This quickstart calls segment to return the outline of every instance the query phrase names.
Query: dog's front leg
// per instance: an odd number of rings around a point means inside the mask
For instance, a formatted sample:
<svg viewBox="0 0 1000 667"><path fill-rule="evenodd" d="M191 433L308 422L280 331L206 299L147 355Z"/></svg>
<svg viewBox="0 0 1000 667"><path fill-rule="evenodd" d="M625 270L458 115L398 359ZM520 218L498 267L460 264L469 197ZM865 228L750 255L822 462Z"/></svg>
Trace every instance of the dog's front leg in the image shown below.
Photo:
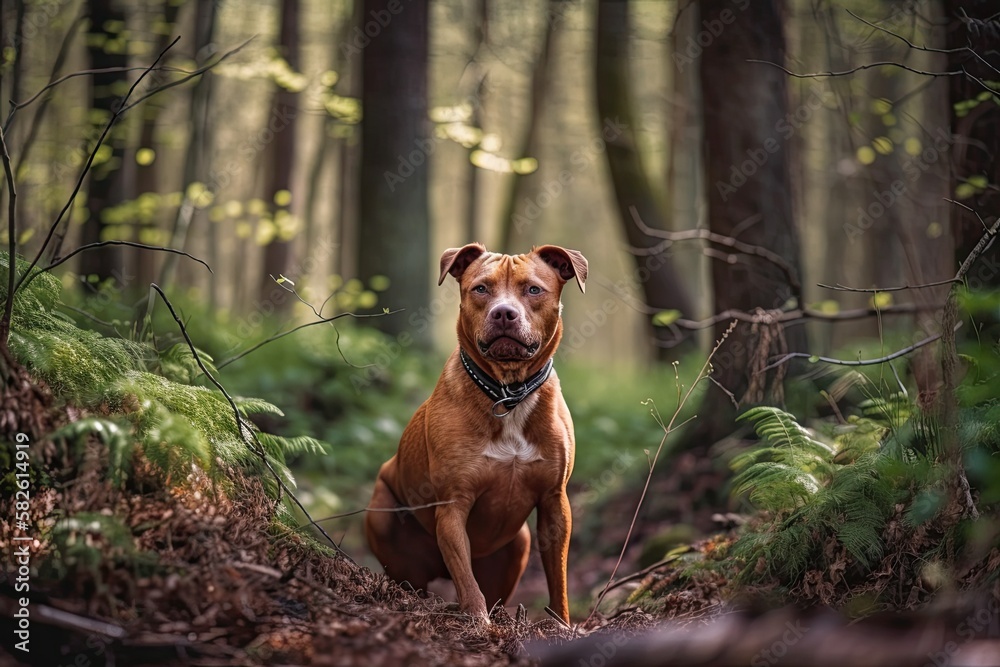
<svg viewBox="0 0 1000 667"><path fill-rule="evenodd" d="M539 547L550 596L550 608L569 623L567 583L567 562L572 522L570 505L564 487L546 495L538 505L537 528Z"/></svg>
<svg viewBox="0 0 1000 667"><path fill-rule="evenodd" d="M437 507L435 514L438 546L456 588L459 603L461 610L471 615L483 618L488 618L485 598L474 576L471 561L471 551L467 528L467 522L471 504L459 501Z"/></svg>

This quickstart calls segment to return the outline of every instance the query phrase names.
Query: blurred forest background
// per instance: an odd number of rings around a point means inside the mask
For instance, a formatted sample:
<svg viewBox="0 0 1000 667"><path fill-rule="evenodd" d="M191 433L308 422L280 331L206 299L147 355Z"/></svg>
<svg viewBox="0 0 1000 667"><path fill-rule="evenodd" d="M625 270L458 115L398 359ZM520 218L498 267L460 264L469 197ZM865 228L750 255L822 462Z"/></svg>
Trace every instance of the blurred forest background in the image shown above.
<svg viewBox="0 0 1000 667"><path fill-rule="evenodd" d="M885 295L885 321L849 315L870 306L870 294L830 292L816 283L872 288L950 279L983 225L948 197L983 211L994 192L995 107L988 91L963 77L919 74L954 71L972 57L930 50L966 44L968 27L961 17L985 13L988 3L848 2L484 1L313 2L170 2L5 2L3 99L26 102L52 79L88 69L100 72L65 80L16 114L5 131L20 190L19 247L30 256L61 209L114 104L176 34L182 37L131 99L217 61L217 66L125 113L95 157L92 173L58 230L54 256L81 243L117 239L182 248L211 264L214 276L172 256L116 247L83 253L65 274L66 283L94 291L107 279L138 299L153 279L204 303L219 317L250 324L273 311L302 315L270 277L287 276L306 300L320 302L336 289L335 311L407 310L374 323L394 335L409 329L420 344L451 348L453 307L421 319L434 300L455 300L432 288L440 250L478 239L495 251L522 252L539 243L559 243L582 250L593 264L592 294L568 296L566 355L598 365L632 365L679 357L706 318L729 309L811 310L806 327L791 327L789 344L818 354L884 331L933 332L933 318L919 309L942 300L940 289ZM699 237L671 242L653 230L707 230L773 251L784 261L776 264ZM843 77L789 78L777 66L804 73L863 69ZM744 386L724 382L739 397Z"/></svg>
<svg viewBox="0 0 1000 667"><path fill-rule="evenodd" d="M265 397L287 413L258 420L280 432L312 435L330 444L328 455L298 459L306 505L331 512L362 507L378 464L392 453L408 417L430 389L454 338L458 296L454 281L435 286L441 250L478 240L494 251L518 253L547 242L578 249L591 261L587 295L566 290L565 335L557 363L578 429L577 483L584 506L638 480L647 470L641 449L655 447L663 432L638 401L652 395L668 405L675 394L673 360L688 384L731 320L740 322L714 360L712 380L699 386L700 415L677 448L699 452L676 465L703 467L709 446L736 429L737 405L784 404L803 419L830 412L853 386L824 364L784 363L792 353L873 359L915 344L919 349L880 375L931 413L949 381L932 340L942 334L942 310L958 268L996 218L1000 173L999 32L993 2L805 0L357 0L228 0L3 0L0 99L12 101L3 129L17 191L16 251L61 278L66 316L101 334L150 341L161 352L182 339L148 287L154 281L178 304L196 345L211 354L230 390ZM970 291L990 292L1000 284L1000 259L994 243L963 278ZM649 512L691 520L696 493L716 494L709 505L726 506L721 482L712 482ZM184 256L110 244L59 261L81 245L117 240L180 249L210 264L214 274ZM342 319L255 347L278 331L347 313L372 317ZM583 513L581 531L620 521L621 505L607 515ZM976 322L995 325L1000 311L989 301ZM88 389L68 382L56 388L71 395ZM162 373L179 372L162 358Z"/></svg>

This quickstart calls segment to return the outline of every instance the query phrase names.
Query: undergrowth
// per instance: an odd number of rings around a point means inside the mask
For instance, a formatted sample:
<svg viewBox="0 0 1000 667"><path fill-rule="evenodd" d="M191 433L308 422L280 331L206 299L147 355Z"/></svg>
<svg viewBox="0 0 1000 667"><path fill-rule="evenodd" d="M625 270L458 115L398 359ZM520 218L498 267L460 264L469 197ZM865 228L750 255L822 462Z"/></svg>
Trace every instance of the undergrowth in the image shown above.
<svg viewBox="0 0 1000 667"><path fill-rule="evenodd" d="M178 483L186 479L194 466L206 472L213 483L226 483L225 469L230 466L261 474L266 465L247 443L254 435L261 444L269 464L289 485L295 482L284 460L289 453L322 451L322 443L310 437L288 438L262 432L247 420L242 420L251 433L240 433L231 405L216 389L192 384L200 372L190 348L175 344L160 352L150 340L130 340L83 329L60 311L62 283L49 273L41 273L15 294L9 345L13 356L35 376L47 383L58 399L89 411L90 417L69 424L52 435L53 440L77 449L92 434L107 446L109 478L122 484L130 477L137 447L165 481ZM257 398L236 398L237 405L244 416L254 413L282 414L276 406ZM275 479L261 475L276 498L278 487ZM7 255L0 252L0 268L5 275L9 265ZM23 273L29 264L18 258L18 271ZM0 287L0 300L6 299L6 283Z"/></svg>

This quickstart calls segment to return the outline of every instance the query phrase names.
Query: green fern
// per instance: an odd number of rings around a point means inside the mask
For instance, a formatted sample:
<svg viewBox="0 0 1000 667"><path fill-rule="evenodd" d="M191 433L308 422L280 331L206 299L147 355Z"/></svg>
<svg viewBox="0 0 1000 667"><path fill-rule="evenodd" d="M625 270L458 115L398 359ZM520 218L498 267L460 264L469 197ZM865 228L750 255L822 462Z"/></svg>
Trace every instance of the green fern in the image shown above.
<svg viewBox="0 0 1000 667"><path fill-rule="evenodd" d="M108 450L109 476L114 483L120 483L127 474L129 460L135 443L129 426L108 419L92 417L72 422L51 433L49 437L54 441L62 441L72 445L76 456L82 456L84 443L92 435L98 438Z"/></svg>
<svg viewBox="0 0 1000 667"><path fill-rule="evenodd" d="M741 574L744 580L755 576L755 563L764 563L768 574L790 582L797 580L809 565L820 566L825 557L822 547L829 537L834 537L864 570L870 569L881 559L884 547L883 533L899 493L899 485L907 477L893 476L900 471L892 467L899 462L870 444L870 440L887 431L870 420L855 422L869 426L865 438L841 439L839 448L825 443L799 424L792 415L774 407L757 407L739 417L752 422L762 445L734 458L732 465L739 472L734 479L734 493L747 496L754 505L769 512L776 520L765 529L751 529L734 544L733 554L749 565ZM854 454L842 465L844 446L850 446Z"/></svg>
<svg viewBox="0 0 1000 667"><path fill-rule="evenodd" d="M295 484L285 462L286 454L323 451L323 444L309 437L287 438L264 434L245 417L255 413L283 414L280 409L266 401L253 397L234 399L241 414L240 427L231 405L217 390L192 384L202 373L188 345L177 344L160 353L148 345L83 330L55 309L60 306L61 281L43 272L15 294L10 343L11 352L34 374L49 384L58 398L107 414L120 415L130 424L132 433L127 434L120 422L104 419L88 419L65 427L56 436L75 443L92 433L108 448L111 478L118 483L127 476L133 445L138 444L147 458L167 479L177 482L186 479L195 465L219 481L220 466L237 466L265 476L268 488L277 496L277 486L267 468L273 469L287 485ZM203 363L214 373L210 357L199 351ZM0 250L0 270L7 267L7 255ZM27 261L16 259L20 274L27 270ZM6 297L6 281L0 281L0 301Z"/></svg>

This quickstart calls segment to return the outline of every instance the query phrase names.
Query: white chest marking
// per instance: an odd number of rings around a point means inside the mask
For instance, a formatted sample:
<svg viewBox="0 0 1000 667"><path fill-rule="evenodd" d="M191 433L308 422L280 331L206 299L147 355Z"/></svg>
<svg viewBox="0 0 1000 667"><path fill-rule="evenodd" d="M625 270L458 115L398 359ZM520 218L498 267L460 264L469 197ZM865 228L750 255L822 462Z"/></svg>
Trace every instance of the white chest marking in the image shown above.
<svg viewBox="0 0 1000 667"><path fill-rule="evenodd" d="M495 439L487 443L482 454L487 458L509 463L517 461L524 463L541 460L542 457L536 445L527 440L524 435L524 427L534 409L537 402L537 396L531 396L513 409L509 415L500 419L502 426L501 431Z"/></svg>

